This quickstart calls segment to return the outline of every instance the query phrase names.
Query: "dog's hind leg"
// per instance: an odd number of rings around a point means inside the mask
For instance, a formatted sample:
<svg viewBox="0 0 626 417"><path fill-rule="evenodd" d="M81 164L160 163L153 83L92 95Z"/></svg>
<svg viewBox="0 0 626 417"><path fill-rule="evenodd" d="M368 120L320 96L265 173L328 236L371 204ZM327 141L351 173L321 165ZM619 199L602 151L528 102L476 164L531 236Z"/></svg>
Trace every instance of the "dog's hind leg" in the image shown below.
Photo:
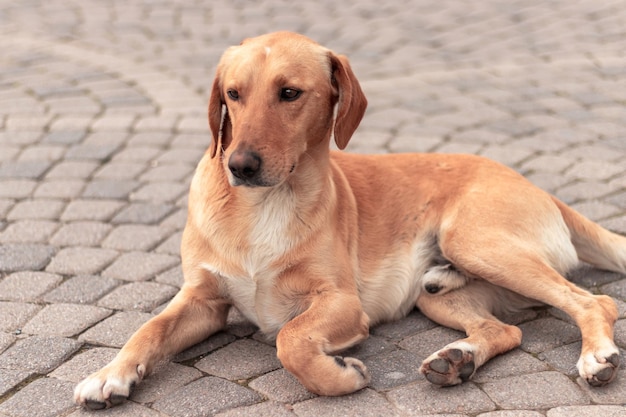
<svg viewBox="0 0 626 417"><path fill-rule="evenodd" d="M446 256L456 265L473 276L480 276L491 283L532 299L542 302L564 311L574 320L580 329L582 337L582 346L581 355L577 365L580 374L590 385L601 386L609 383L616 377L620 359L619 351L613 340L613 327L619 315L615 303L610 297L603 295L594 295L568 281L544 260L541 255L529 249L532 245L521 246L510 241L501 243L502 247L507 247L508 251L494 250L494 245L482 245L472 252L466 251L455 253L449 250ZM469 244L460 238L456 241L457 246Z"/></svg>
<svg viewBox="0 0 626 417"><path fill-rule="evenodd" d="M492 357L510 350L520 345L522 334L518 327L506 324L497 319L494 315L503 299L507 300L509 306L522 308L529 306L528 300L481 280L471 280L464 286L446 293L433 295L423 291L418 298L417 307L428 317L439 324L466 332L467 337L449 344L424 360L420 370L431 383L442 386L457 385L471 378L475 371Z"/></svg>

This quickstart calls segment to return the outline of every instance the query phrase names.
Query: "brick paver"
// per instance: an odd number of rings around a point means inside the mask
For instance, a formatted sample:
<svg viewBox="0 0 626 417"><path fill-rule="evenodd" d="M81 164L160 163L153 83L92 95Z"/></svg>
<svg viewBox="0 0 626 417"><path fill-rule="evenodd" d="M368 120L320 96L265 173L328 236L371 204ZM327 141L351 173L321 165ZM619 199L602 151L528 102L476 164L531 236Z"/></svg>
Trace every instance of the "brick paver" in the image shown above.
<svg viewBox="0 0 626 417"><path fill-rule="evenodd" d="M179 248L186 217L187 191L194 168L210 141L205 111L215 65L224 49L246 37L281 29L297 30L348 56L370 102L367 114L347 149L360 153L418 152L463 152L483 155L504 163L606 227L626 235L626 113L623 27L626 21L624 1L474 1L449 0L331 1L198 2L189 0L125 1L0 0L0 371L0 417L93 415L72 405L73 384L109 361L134 330L165 306L182 282ZM610 388L590 388L578 377L575 365L580 349L580 333L569 318L555 309L537 309L509 318L524 330L523 346L486 364L467 385L437 390L416 373L421 359L463 334L440 327L414 310L407 318L372 329L370 339L349 352L365 362L373 374L369 388L341 398L320 398L306 391L276 360L274 347L265 343L252 325L233 309L227 329L164 363L123 406L99 414L108 416L259 415L267 416L374 415L472 417L620 417L626 415L626 375L623 368ZM570 274L574 283L614 298L620 312L614 339L626 350L626 276L584 268Z"/></svg>

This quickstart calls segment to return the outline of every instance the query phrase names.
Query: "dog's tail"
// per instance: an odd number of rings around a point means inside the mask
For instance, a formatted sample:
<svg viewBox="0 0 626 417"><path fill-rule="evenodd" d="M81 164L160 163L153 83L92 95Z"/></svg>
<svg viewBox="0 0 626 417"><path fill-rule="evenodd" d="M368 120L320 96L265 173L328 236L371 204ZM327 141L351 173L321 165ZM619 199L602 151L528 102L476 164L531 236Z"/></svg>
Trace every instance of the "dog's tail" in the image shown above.
<svg viewBox="0 0 626 417"><path fill-rule="evenodd" d="M556 198L552 197L560 211L565 222L571 234L571 239L580 260L602 269L618 272L626 274L626 237L610 232L599 225L588 219Z"/></svg>

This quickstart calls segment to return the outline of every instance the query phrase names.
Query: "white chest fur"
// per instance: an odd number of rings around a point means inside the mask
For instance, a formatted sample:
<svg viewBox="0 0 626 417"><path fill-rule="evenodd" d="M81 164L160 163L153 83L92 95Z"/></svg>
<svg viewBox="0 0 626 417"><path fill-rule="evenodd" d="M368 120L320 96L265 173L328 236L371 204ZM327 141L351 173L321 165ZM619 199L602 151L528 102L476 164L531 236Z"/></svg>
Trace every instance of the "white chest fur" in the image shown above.
<svg viewBox="0 0 626 417"><path fill-rule="evenodd" d="M294 315L287 306L283 308L275 308L280 303L275 299L274 284L282 269L276 262L295 245L293 234L289 233L295 214L295 205L293 195L286 189L277 189L261 201L255 208L253 217L255 221L250 230L248 240L248 250L233 254L243 274L220 269L214 265L205 264L202 266L215 274L220 280L222 286L237 309L249 320L258 326L265 333L271 335L276 333Z"/></svg>

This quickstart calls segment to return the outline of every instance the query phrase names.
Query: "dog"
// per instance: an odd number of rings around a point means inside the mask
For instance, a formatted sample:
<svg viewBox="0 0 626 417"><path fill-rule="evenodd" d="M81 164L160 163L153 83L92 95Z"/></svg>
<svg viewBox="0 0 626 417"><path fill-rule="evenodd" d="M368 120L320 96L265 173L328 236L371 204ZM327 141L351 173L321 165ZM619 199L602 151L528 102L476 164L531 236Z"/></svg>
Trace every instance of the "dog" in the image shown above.
<svg viewBox="0 0 626 417"><path fill-rule="evenodd" d="M112 362L77 385L74 401L90 409L109 407L128 397L133 386L151 372L157 363L225 328L229 309L233 305L265 334L275 338L278 359L308 390L323 396L339 396L367 387L371 377L361 360L338 354L368 337L370 326L401 318L416 307L436 323L466 332L467 337L449 344L422 361L421 371L431 383L447 387L468 380L488 359L521 345L521 330L496 318L500 314L541 303L559 308L571 316L582 332L582 350L577 365L580 375L592 386L602 386L615 379L621 355L613 340L613 326L619 314L612 298L593 294L570 283L563 275L582 260L600 268L626 274L626 239L595 224L505 166L478 156L434 154L355 155L329 149L333 137L338 148L343 150L363 117L367 102L347 59L303 36L283 31L249 39L227 50L221 58L211 90L208 114L213 139L197 168L190 187L188 217L180 248L185 282L166 309L143 325L129 340Z"/></svg>

